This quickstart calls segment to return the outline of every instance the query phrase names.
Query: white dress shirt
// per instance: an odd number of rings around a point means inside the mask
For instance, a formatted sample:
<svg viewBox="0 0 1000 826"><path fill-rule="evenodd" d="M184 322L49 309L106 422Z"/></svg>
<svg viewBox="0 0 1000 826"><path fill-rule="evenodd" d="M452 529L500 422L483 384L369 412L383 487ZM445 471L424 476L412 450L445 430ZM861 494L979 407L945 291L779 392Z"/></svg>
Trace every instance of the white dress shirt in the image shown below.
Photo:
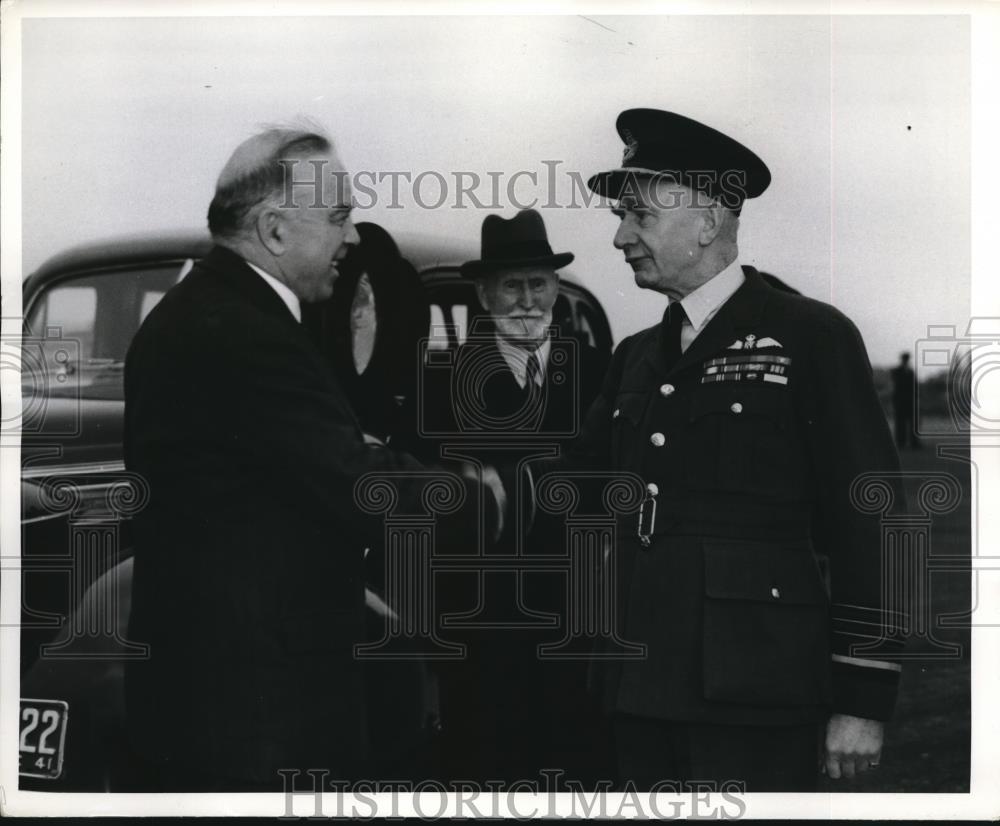
<svg viewBox="0 0 1000 826"><path fill-rule="evenodd" d="M248 261L248 266L261 276L264 280L278 295L286 305L296 321L301 322L301 307L299 299L287 285L272 276L256 265Z"/></svg>
<svg viewBox="0 0 1000 826"><path fill-rule="evenodd" d="M697 336L721 307L746 280L737 258L724 269L708 281L680 300L687 317L681 328L681 353L685 352Z"/></svg>
<svg viewBox="0 0 1000 826"><path fill-rule="evenodd" d="M539 370L536 376L536 382L540 388L544 385L544 379L547 369L547 363L551 349L551 340L547 336L536 350L530 351L512 344L499 336L496 336L496 342L500 352L511 371L520 388L524 389L526 383L527 363L532 354L537 353L539 366Z"/></svg>

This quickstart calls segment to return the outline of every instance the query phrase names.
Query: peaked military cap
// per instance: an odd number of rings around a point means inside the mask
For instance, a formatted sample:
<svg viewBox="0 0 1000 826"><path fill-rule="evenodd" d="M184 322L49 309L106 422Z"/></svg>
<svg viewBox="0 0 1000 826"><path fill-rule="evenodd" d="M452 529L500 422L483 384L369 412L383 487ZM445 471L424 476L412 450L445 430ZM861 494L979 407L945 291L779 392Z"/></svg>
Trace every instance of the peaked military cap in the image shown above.
<svg viewBox="0 0 1000 826"><path fill-rule="evenodd" d="M664 177L716 198L727 207L738 211L746 199L759 196L769 185L771 177L768 167L755 153L737 141L718 131L697 121L675 113L656 109L638 108L624 111L617 117L616 128L625 145L621 167L593 175L588 181L589 188L598 194L614 200L620 200L639 177Z"/></svg>

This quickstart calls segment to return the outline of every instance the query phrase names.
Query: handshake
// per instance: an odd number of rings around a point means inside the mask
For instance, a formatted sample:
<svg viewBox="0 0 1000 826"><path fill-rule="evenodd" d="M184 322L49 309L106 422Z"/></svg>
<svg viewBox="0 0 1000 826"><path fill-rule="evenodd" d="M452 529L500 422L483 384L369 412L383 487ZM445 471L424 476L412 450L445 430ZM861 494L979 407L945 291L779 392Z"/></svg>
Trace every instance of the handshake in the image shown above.
<svg viewBox="0 0 1000 826"><path fill-rule="evenodd" d="M457 470L461 477L467 480L480 483L483 489L490 492L495 503L496 515L492 536L493 542L497 542L503 534L506 525L509 519L508 507L509 499L506 488L496 467L488 464L478 466L468 462L462 462ZM384 448L388 446L385 441L371 434L363 433L363 440L366 445ZM488 507L486 498L483 507Z"/></svg>
<svg viewBox="0 0 1000 826"><path fill-rule="evenodd" d="M492 538L496 543L502 535L505 525L508 503L508 497L504 485L496 468L491 465L486 465L481 468L466 462L462 463L460 471L462 477L474 481L479 481L484 489L491 493L496 504L497 512L497 517Z"/></svg>

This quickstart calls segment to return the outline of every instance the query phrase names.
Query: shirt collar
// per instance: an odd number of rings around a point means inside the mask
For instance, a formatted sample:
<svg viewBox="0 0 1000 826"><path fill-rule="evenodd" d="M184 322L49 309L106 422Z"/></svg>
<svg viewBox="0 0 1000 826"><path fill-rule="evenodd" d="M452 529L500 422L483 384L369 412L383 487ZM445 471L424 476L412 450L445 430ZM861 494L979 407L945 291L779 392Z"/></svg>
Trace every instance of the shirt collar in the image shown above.
<svg viewBox="0 0 1000 826"><path fill-rule="evenodd" d="M247 265L262 277L265 281L278 295L286 305L297 322L301 322L301 307L300 300L288 286L269 274L259 267L251 262L247 261Z"/></svg>
<svg viewBox="0 0 1000 826"><path fill-rule="evenodd" d="M695 332L699 332L725 302L746 281L738 259L734 259L728 266L681 300L682 305L689 321Z"/></svg>
<svg viewBox="0 0 1000 826"><path fill-rule="evenodd" d="M512 344L499 336L495 337L498 349L514 376L519 386L523 389L526 383L527 361L534 352L538 354L539 367L538 380L541 384L544 380L547 363L551 347L551 339L547 336L537 348L536 350L530 351Z"/></svg>

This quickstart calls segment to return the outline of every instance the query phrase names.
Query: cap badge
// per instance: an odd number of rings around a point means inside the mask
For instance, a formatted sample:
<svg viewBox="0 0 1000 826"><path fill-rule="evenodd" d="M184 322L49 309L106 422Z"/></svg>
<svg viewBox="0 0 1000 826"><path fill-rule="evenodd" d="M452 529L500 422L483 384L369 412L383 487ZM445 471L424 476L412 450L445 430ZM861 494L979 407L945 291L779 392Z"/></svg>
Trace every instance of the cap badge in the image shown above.
<svg viewBox="0 0 1000 826"><path fill-rule="evenodd" d="M638 142L629 130L625 130L623 135L626 145L623 156L622 164L625 166L634 158L638 151Z"/></svg>
<svg viewBox="0 0 1000 826"><path fill-rule="evenodd" d="M758 339L756 335L752 334L748 334L742 341L738 339L729 345L727 349L742 350L749 350L773 347L782 348L783 346L780 342L771 337L765 337Z"/></svg>

